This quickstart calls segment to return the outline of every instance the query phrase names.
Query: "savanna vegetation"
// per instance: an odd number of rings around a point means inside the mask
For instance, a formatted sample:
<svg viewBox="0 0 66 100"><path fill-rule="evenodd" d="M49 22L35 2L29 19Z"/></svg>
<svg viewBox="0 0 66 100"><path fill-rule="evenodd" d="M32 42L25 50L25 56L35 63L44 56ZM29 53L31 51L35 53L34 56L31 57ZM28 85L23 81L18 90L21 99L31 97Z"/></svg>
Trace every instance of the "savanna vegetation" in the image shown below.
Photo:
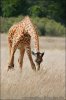
<svg viewBox="0 0 66 100"><path fill-rule="evenodd" d="M8 30L11 26L12 25L15 23L16 23L22 20L24 16L29 15L33 21L34 24L36 24L38 30L40 35L53 36L65 36L66 24L66 13L65 15L66 10L65 8L66 4L66 0L61 0L63 1L57 0L1 0L0 5L0 12L1 26L0 31L1 33L6 32L8 32Z"/></svg>

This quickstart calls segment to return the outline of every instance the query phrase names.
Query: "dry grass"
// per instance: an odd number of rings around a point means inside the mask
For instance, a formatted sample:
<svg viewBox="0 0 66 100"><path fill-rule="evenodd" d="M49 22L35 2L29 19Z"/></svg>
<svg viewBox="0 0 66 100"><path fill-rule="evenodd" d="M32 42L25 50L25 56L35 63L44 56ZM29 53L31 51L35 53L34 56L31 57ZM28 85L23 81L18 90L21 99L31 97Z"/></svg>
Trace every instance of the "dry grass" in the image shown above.
<svg viewBox="0 0 66 100"><path fill-rule="evenodd" d="M34 72L31 68L30 63L26 54L25 53L24 60L23 69L21 73L20 71L17 60L18 58L18 51L16 52L15 59L15 70L10 70L12 71L7 72L8 59L9 58L8 53L7 39L7 35L3 34L2 36L1 34L1 99L16 99L18 100L23 98L24 97L46 97L44 96L49 97L65 97L65 52L64 47L65 43L64 42L64 38L58 38L42 37L40 39L40 45L41 51L45 51L44 60L42 64L41 63L41 67L40 71L38 71Z"/></svg>

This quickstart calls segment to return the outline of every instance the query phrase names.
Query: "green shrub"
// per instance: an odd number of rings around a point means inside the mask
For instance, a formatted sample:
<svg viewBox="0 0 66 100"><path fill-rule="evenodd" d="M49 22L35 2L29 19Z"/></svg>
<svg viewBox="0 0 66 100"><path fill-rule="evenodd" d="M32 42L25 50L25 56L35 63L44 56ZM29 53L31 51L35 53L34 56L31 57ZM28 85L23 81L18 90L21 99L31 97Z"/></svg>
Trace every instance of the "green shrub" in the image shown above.
<svg viewBox="0 0 66 100"><path fill-rule="evenodd" d="M35 6L31 6L28 10L28 14L32 16L40 16L42 11L41 12L41 7L37 5L33 5Z"/></svg>
<svg viewBox="0 0 66 100"><path fill-rule="evenodd" d="M22 20L23 18L23 16L17 16L19 17L14 17L6 18L2 17L0 18L1 20L1 25L0 32L7 32L12 25Z"/></svg>
<svg viewBox="0 0 66 100"><path fill-rule="evenodd" d="M65 34L65 29L66 29L64 25L62 25L62 24L50 19L46 18L42 18L36 17L37 18L33 17L33 21L36 25L39 31L40 36L41 35L52 36L64 36Z"/></svg>
<svg viewBox="0 0 66 100"><path fill-rule="evenodd" d="M65 33L65 27L59 23L58 23L53 20L49 20L45 26L46 31L46 35L55 36L63 36Z"/></svg>

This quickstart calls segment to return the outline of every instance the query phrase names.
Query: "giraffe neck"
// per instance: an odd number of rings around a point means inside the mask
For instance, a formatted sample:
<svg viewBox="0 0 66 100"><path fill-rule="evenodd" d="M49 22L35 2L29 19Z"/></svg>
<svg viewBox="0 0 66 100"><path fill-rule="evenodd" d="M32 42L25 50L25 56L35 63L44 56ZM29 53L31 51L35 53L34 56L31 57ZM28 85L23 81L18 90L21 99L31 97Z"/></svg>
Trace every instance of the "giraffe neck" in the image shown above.
<svg viewBox="0 0 66 100"><path fill-rule="evenodd" d="M26 24L25 29L32 38L34 40L34 44L35 52L39 52L39 38L37 33L39 32L36 32L35 28L30 18L29 17L28 15L26 18L25 16L25 22Z"/></svg>

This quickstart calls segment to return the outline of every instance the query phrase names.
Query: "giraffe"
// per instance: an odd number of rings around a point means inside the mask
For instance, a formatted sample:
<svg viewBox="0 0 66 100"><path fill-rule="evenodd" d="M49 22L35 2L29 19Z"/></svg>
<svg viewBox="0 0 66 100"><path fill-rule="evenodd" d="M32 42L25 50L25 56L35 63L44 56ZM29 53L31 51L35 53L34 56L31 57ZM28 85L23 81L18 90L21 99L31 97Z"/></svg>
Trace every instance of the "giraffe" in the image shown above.
<svg viewBox="0 0 66 100"><path fill-rule="evenodd" d="M20 53L19 59L18 60L20 68L22 69L23 61L23 59L25 51L26 51L31 64L32 69L35 70L36 70L35 64L32 58L32 57L31 53L37 58L36 59L35 61L38 66L38 71L40 68L40 63L42 62L42 58L44 54L45 53L40 53L39 50L39 40L38 33L35 28L29 16L25 16L24 19L16 24L15 24L9 29L8 36L8 41L10 56L10 58L8 66L8 70L12 68L14 68L14 55L17 49L19 49ZM33 51L31 52L31 45L30 46L31 42L31 37L34 41L35 51L34 53Z"/></svg>

